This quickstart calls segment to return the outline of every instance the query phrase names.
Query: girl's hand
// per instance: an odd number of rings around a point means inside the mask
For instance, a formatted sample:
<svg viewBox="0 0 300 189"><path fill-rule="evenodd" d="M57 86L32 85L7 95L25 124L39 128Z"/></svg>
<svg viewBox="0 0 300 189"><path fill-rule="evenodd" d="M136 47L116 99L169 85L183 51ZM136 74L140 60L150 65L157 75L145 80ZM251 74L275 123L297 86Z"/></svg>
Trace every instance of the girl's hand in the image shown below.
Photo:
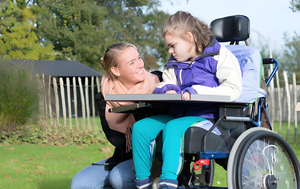
<svg viewBox="0 0 300 189"><path fill-rule="evenodd" d="M182 93L181 99L184 100L191 100L191 95L187 90L183 95Z"/></svg>
<svg viewBox="0 0 300 189"><path fill-rule="evenodd" d="M178 93L174 90L168 90L168 92L167 90L165 94L176 94Z"/></svg>

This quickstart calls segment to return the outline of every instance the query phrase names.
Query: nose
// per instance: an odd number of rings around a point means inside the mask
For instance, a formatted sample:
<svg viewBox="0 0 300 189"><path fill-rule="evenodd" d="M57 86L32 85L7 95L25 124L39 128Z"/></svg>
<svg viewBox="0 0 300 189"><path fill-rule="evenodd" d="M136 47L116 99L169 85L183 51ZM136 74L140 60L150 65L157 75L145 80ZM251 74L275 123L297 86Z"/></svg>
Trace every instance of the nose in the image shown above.
<svg viewBox="0 0 300 189"><path fill-rule="evenodd" d="M138 59L140 60L138 66L140 68L144 67L144 61L142 59Z"/></svg>
<svg viewBox="0 0 300 189"><path fill-rule="evenodd" d="M173 54L174 53L173 48L169 48L169 52L168 50L169 54Z"/></svg>

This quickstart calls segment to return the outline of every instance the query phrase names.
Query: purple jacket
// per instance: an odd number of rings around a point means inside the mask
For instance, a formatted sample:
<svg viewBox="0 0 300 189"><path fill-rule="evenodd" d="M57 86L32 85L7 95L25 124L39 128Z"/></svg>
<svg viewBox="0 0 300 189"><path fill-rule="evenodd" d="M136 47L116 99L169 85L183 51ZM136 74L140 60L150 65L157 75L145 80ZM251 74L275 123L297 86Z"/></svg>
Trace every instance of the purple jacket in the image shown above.
<svg viewBox="0 0 300 189"><path fill-rule="evenodd" d="M154 92L156 94L164 94L168 90L175 90L179 94L188 91L192 94L197 94L195 90L191 87L194 85L201 85L211 87L216 87L220 85L220 84L216 76L217 68L218 61L211 57L214 55L218 55L221 47L218 41L214 37L209 45L204 49L203 53L192 62L193 63L185 62L181 63L176 61L176 60L172 55L165 67L173 67L178 82L178 86L170 84L165 85L161 88L156 88ZM183 104L174 104L170 111L170 115L175 117L192 116L199 116L205 118L214 119L218 119L219 109L217 104L207 103L204 104L200 107L195 105L191 103L185 103Z"/></svg>

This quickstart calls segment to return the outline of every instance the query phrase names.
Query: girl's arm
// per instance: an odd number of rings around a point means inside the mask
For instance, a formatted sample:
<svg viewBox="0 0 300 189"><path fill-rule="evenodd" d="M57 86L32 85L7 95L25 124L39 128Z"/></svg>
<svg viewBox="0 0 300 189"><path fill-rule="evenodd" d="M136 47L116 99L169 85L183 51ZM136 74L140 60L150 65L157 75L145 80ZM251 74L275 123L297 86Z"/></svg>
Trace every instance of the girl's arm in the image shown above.
<svg viewBox="0 0 300 189"><path fill-rule="evenodd" d="M180 94L181 92L181 90L179 86L178 85L177 79L173 68L168 67L164 70L163 75L163 82L159 83L159 84L156 88L153 93L156 94L164 94L168 91L170 92L168 93L173 93L173 92L170 91L174 91L174 93L178 93Z"/></svg>
<svg viewBox="0 0 300 189"><path fill-rule="evenodd" d="M221 84L217 87L213 88L199 85L193 85L192 88L199 94L204 94L225 95L230 96L231 100L232 101L236 100L241 95L242 89L242 78L241 71L239 63L237 59L226 47L222 46L221 47L219 55L214 56L214 58L219 61L218 62L216 76Z"/></svg>

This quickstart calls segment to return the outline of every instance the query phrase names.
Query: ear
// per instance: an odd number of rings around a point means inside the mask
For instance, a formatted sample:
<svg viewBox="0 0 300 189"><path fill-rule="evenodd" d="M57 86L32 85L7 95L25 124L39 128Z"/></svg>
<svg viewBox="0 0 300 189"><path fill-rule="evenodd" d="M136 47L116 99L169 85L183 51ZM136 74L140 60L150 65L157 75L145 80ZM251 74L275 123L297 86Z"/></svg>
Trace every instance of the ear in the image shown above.
<svg viewBox="0 0 300 189"><path fill-rule="evenodd" d="M120 75L119 70L115 67L111 67L111 71L115 76L119 77Z"/></svg>
<svg viewBox="0 0 300 189"><path fill-rule="evenodd" d="M190 32L186 32L186 36L189 41L194 41L194 37L192 33Z"/></svg>

